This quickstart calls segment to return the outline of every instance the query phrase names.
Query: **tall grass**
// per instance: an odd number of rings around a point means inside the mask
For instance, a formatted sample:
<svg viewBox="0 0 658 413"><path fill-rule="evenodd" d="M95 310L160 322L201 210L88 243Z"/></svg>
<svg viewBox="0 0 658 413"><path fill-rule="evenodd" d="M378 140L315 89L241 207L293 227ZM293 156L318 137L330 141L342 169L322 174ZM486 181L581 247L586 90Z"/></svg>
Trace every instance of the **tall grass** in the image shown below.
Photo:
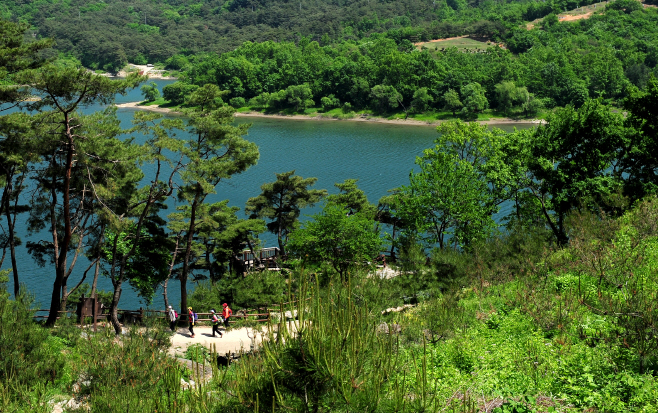
<svg viewBox="0 0 658 413"><path fill-rule="evenodd" d="M48 411L48 399L59 387L64 368L64 360L58 350L58 340L50 336L49 332L33 322L30 307L33 298L23 293L14 300L10 300L6 288L7 278L3 275L0 279L0 412L31 412Z"/></svg>
<svg viewBox="0 0 658 413"><path fill-rule="evenodd" d="M289 411L308 412L331 411L341 412L354 411L439 411L443 404L433 396L433 387L428 378L426 352L407 356L400 349L400 338L394 334L394 328L382 328L380 310L373 308L354 293L351 278L344 283L336 281L323 290L317 281L313 284L303 283L298 297L312 297L287 306L281 305L280 313L297 314L294 320L279 319L278 324L271 324L264 334L264 342L259 352L250 356L236 366L230 392L234 397L227 400L224 407L230 411ZM412 386L400 372L417 375L418 379Z"/></svg>

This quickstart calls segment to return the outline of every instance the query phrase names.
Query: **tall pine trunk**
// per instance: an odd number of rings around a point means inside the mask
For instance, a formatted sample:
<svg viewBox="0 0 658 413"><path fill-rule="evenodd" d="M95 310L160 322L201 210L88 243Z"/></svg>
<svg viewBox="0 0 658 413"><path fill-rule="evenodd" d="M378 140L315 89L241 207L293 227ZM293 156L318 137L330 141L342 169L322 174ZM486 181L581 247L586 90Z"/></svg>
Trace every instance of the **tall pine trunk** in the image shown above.
<svg viewBox="0 0 658 413"><path fill-rule="evenodd" d="M180 232L176 236L176 241L172 255L172 259L169 267L169 271L166 279L163 284L163 295L165 304L165 308L168 312L169 305L168 294L168 282L172 275L175 264L178 251L178 247L180 242Z"/></svg>
<svg viewBox="0 0 658 413"><path fill-rule="evenodd" d="M74 148L73 133L70 123L70 115L67 111L64 115L64 122L65 130L64 135L67 141L66 150L66 169L63 186L63 208L64 234L60 243L55 222L55 216L56 196L54 186L52 189L53 203L51 209L51 221L55 248L59 248L59 253L56 263L56 278L54 283L49 315L45 325L52 326L57 322L58 311L66 311L62 306L61 293L65 291L67 278L67 267L68 247L72 237L71 217L70 208L70 187ZM66 299L62 303L66 306Z"/></svg>
<svg viewBox="0 0 658 413"><path fill-rule="evenodd" d="M180 314L186 314L188 305L187 300L187 282L189 270L189 266L192 252L192 243L194 238L195 228L196 213L200 200L202 190L199 184L197 184L196 192L191 206L190 221L186 237L186 245L185 254L183 258L183 266L180 277L181 297L181 310Z"/></svg>
<svg viewBox="0 0 658 413"><path fill-rule="evenodd" d="M8 240L10 252L10 256L12 267L14 290L14 294L15 298L18 298L20 286L18 272L15 249L15 240L14 236L16 207L19 198L16 195L16 201L14 207L14 215L13 219L10 204L12 196L14 196L13 179L14 172L13 169L6 175L6 184L4 196L5 205L4 206L8 229Z"/></svg>
<svg viewBox="0 0 658 413"><path fill-rule="evenodd" d="M113 297L112 302L110 308L110 320L113 327L116 335L120 335L122 333L122 329L118 319L118 302L119 302L122 290L121 284L122 280L116 280L120 283L117 285L115 285Z"/></svg>
<svg viewBox="0 0 658 413"><path fill-rule="evenodd" d="M99 258L95 265L94 277L93 279L91 291L90 296L93 297L91 298L96 297L97 291L97 283L99 274L100 264L100 260Z"/></svg>

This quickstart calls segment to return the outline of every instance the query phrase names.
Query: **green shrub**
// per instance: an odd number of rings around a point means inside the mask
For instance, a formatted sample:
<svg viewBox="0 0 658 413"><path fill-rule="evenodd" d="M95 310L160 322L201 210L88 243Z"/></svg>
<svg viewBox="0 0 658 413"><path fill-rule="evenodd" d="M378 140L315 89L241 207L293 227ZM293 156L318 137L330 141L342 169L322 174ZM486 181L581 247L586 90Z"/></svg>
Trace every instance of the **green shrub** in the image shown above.
<svg viewBox="0 0 658 413"><path fill-rule="evenodd" d="M185 358L202 364L208 360L210 356L210 352L207 347L201 344L192 344L186 349L185 354Z"/></svg>
<svg viewBox="0 0 658 413"><path fill-rule="evenodd" d="M198 88L198 86L184 83L179 81L167 85L163 87L163 95L164 99L169 101L175 105L179 105L184 103L187 96L188 96Z"/></svg>
<svg viewBox="0 0 658 413"><path fill-rule="evenodd" d="M0 273L0 384L0 410L7 411L3 409L3 405L8 406L16 404L26 407L32 406L31 398L40 392L44 392L49 388L53 388L62 378L64 367L64 359L57 341L49 338L49 331L33 321L33 312L29 310L33 301L32 297L24 294L18 296L16 300L10 300L6 288L7 277Z"/></svg>
<svg viewBox="0 0 658 413"><path fill-rule="evenodd" d="M366 308L357 306L353 300L350 285L336 285L323 292L316 287L307 290L304 284L299 292L300 297L312 296L310 301L303 300L297 306L286 306L284 310L297 312L296 333L286 329L285 322L279 325L277 335L269 334L264 343L264 350L240 362L237 366L230 390L232 397L225 408L232 411L253 406L261 401L274 411L375 411L380 402L397 396L400 403L403 395L399 391L392 397L387 391L387 383L403 363L395 355L397 346L393 336L377 333Z"/></svg>
<svg viewBox="0 0 658 413"><path fill-rule="evenodd" d="M321 102L322 108L325 112L337 107L340 107L340 100L337 98L332 94L328 95L330 96L323 97L321 98Z"/></svg>
<svg viewBox="0 0 658 413"><path fill-rule="evenodd" d="M194 308L207 313L211 308L221 309L223 303L228 303L233 310L245 308L252 309L287 301L288 286L286 277L278 272L268 271L250 273L245 277L238 275L228 276L213 284L206 282L199 283L189 297L189 303Z"/></svg>
<svg viewBox="0 0 658 413"><path fill-rule="evenodd" d="M246 102L244 98L242 97L234 97L229 100L230 105L235 108L240 108L245 106L246 104Z"/></svg>
<svg viewBox="0 0 658 413"><path fill-rule="evenodd" d="M132 329L116 341L113 330L109 328L95 335L89 334L78 347L82 361L79 374L83 379L76 397L87 397L92 411L118 411L126 409L126 404L130 403L133 409L137 407L137 399L161 399L166 390L163 380L169 369L181 369L175 360L167 355L166 351L170 345L169 335L162 329Z"/></svg>
<svg viewBox="0 0 658 413"><path fill-rule="evenodd" d="M344 114L348 114L354 111L351 103L349 102L345 102L342 106L342 111Z"/></svg>
<svg viewBox="0 0 658 413"><path fill-rule="evenodd" d="M259 95L249 100L249 106L258 109L263 109L267 108L270 104L271 96L271 94L267 92L264 92Z"/></svg>

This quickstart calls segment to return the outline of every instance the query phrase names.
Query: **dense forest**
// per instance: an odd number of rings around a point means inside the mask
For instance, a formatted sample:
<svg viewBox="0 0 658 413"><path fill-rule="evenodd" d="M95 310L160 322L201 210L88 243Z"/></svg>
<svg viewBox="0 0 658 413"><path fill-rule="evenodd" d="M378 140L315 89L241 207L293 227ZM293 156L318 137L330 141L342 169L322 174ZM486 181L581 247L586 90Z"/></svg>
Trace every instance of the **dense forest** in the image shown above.
<svg viewBox="0 0 658 413"><path fill-rule="evenodd" d="M408 42L395 41L390 34L372 35L364 42L347 41L323 47L305 37L296 43L246 43L234 51L217 56L207 56L187 69L185 79L194 86L212 83L230 92L230 97L245 98L231 103L237 107L246 105L274 110L289 108L301 111L312 105L330 109L347 105L348 109L369 108L376 112L441 110L445 108L453 112L463 110L473 114L493 106L506 114L516 107L527 114L534 114L541 108L571 105L579 107L589 98L602 98L608 102L620 102L633 87L644 88L651 73L655 73L658 62L658 12L654 9L643 10L638 2L630 2L628 7L620 10L618 4L609 5L603 14L574 22L561 22L552 14L542 20L540 29L517 28L509 32L506 41L507 49L484 46L480 53L463 53L454 48L431 54L428 50L418 51Z"/></svg>
<svg viewBox="0 0 658 413"><path fill-rule="evenodd" d="M170 70L181 71L183 84L169 87L164 99L180 105L194 87L212 83L228 91L232 106L259 110L304 112L309 107L346 112L368 109L376 113L402 112L409 114L442 110L472 118L490 107L505 115L533 116L545 109L570 105L580 106L586 99L600 97L618 106L632 86L642 89L658 64L658 11L635 1L625 0L603 5L590 18L569 22L559 20L556 13L589 4L585 2L415 2L300 2L137 2L37 1L29 3L9 2L3 5L5 18L28 22L36 38L55 38L55 47L41 52L44 57L74 57L87 67L117 72L128 63L159 63ZM411 43L464 34L483 41L481 49L466 53L453 48L429 50ZM526 22L534 20L536 24L526 28Z"/></svg>
<svg viewBox="0 0 658 413"><path fill-rule="evenodd" d="M589 4L590 0L545 2L533 1L513 1L509 2L452 0L448 1L422 1L418 0L386 1L362 0L354 2L332 1L212 1L196 2L192 0L125 1L121 0L96 1L92 0L40 0L32 1L8 0L0 4L0 17L17 22L27 22L36 37L56 39L56 51L77 57L86 67L114 69L120 63L130 62L140 64L163 62L178 52L187 55L203 52L219 53L233 50L246 41L298 41L303 37L320 42L322 46L346 40L358 41L375 33L386 33L396 40L426 40L466 34L485 35L497 41L508 38L512 32L524 23L547 15Z"/></svg>
<svg viewBox="0 0 658 413"><path fill-rule="evenodd" d="M479 52L465 53L453 48L437 51L417 50L408 38L418 31L403 29L371 34L363 39L328 42L325 46L309 37L300 37L294 42L248 42L227 53L176 54L166 59L166 68L182 71L182 83L169 86L164 92L164 98L174 104L184 104L186 95L197 87L211 82L230 92L226 99L236 108L247 106L257 110L303 112L312 107L343 112L366 109L376 113L403 112L407 114L446 110L454 114L460 112L470 119L490 107L505 115L534 116L541 110L570 104L578 107L589 98L599 97L617 106L633 87L643 89L651 73L655 73L658 61L658 14L654 8L643 9L640 3L632 1L609 4L598 14L573 22L561 22L551 13L532 29L514 27L504 33L505 48L483 42ZM494 27L483 24L474 29L483 39L496 37Z"/></svg>
<svg viewBox="0 0 658 413"><path fill-rule="evenodd" d="M433 2L413 0L382 2L364 0L352 3L337 1L261 1L163 1L49 1L22 2L13 0L2 4L0 11L2 17L31 23L38 36L55 38L60 51L73 54L89 67L96 65L101 68L115 56L135 63L162 62L176 53L223 52L231 50L246 41L292 41L304 35L326 43L344 39L357 40L375 32L429 25L436 19L437 7ZM447 8L453 13L453 9L444 3L439 7ZM455 7L466 7L461 3L456 3ZM477 12L470 20L480 17Z"/></svg>

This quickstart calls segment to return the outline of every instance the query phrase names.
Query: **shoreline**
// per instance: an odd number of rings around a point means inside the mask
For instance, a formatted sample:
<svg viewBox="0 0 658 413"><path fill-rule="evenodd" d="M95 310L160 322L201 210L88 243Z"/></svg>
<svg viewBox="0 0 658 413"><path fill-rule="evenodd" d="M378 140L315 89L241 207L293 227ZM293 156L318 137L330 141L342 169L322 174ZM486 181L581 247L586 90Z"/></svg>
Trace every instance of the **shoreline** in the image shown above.
<svg viewBox="0 0 658 413"><path fill-rule="evenodd" d="M142 65L128 64L129 70L122 69L114 75L107 73L103 73L99 75L112 78L123 78L127 77L131 73L136 72L140 72L148 77L148 79L157 80L172 80L176 81L178 78L170 76L163 76L164 70L156 69L147 65Z"/></svg>
<svg viewBox="0 0 658 413"><path fill-rule="evenodd" d="M449 120L422 121L413 119L387 119L373 116L363 115L355 115L355 117L347 119L340 119L331 117L300 115L266 114L256 112L236 112L235 117L254 117L293 120L337 121L350 121L380 123L413 126L436 126ZM181 114L181 112L155 105L151 106L139 106L139 102L129 102L116 105L119 108L125 108L151 111L160 113L177 114ZM509 118L499 118L486 121L475 121L480 124L489 125L504 125L527 124L541 124L543 120L533 119L520 121Z"/></svg>
<svg viewBox="0 0 658 413"><path fill-rule="evenodd" d="M155 73L152 74L148 73L143 74L148 77L148 80L171 80L175 81L179 79L178 78L167 76L162 76L161 74ZM111 78L120 78L122 79L127 77L129 73L124 71L119 71L116 75L112 75L108 73L100 74L103 76Z"/></svg>

